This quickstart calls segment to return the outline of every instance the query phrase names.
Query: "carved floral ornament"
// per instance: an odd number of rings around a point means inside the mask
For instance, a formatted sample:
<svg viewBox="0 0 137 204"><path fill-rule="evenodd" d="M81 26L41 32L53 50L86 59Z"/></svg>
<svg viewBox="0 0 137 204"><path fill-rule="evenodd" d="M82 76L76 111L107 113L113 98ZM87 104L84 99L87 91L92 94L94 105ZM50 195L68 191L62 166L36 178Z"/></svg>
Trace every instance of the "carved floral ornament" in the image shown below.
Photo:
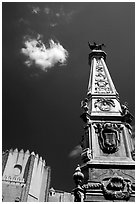
<svg viewBox="0 0 137 204"><path fill-rule="evenodd" d="M119 150L118 149L120 144L120 133L123 128L121 124L111 123L97 123L94 125L95 131L98 135L98 140L100 147L104 153L110 154L114 153Z"/></svg>
<svg viewBox="0 0 137 204"><path fill-rule="evenodd" d="M100 60L97 60L96 70L95 81L95 93L109 93L111 92L109 84L103 68L103 66Z"/></svg>
<svg viewBox="0 0 137 204"><path fill-rule="evenodd" d="M96 183L92 183L84 184L82 187L86 193L86 190L90 189L94 190L97 189L101 189L106 200L129 200L129 199L131 195L132 191L134 191L134 186L130 180L117 175L115 175L115 176L103 179L103 181L101 182Z"/></svg>
<svg viewBox="0 0 137 204"><path fill-rule="evenodd" d="M96 83L95 83L98 87L102 87L102 88L106 86L108 83L106 80L102 79L96 79Z"/></svg>
<svg viewBox="0 0 137 204"><path fill-rule="evenodd" d="M97 108L97 107L102 111L110 111L112 107L115 107L115 104L113 100L108 98L99 98L101 99L97 99L94 104L94 107Z"/></svg>
<svg viewBox="0 0 137 204"><path fill-rule="evenodd" d="M110 93L111 92L110 89L109 85L105 82L99 81L96 83L95 89L95 93Z"/></svg>

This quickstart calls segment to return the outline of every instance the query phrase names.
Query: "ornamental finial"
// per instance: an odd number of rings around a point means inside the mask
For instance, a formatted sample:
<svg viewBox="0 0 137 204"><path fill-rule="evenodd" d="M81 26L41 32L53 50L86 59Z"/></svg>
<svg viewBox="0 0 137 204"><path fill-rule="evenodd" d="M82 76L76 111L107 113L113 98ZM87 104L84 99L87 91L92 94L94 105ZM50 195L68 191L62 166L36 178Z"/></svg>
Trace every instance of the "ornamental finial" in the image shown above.
<svg viewBox="0 0 137 204"><path fill-rule="evenodd" d="M81 184L83 179L84 179L84 175L81 171L81 169L78 163L77 169L76 167L75 171L73 175L73 178L77 187L79 185Z"/></svg>
<svg viewBox="0 0 137 204"><path fill-rule="evenodd" d="M84 190L81 185L82 183L83 178L84 180L84 176L82 172L81 173L81 169L79 165L78 165L76 169L75 170L74 175L73 173L73 178L75 182L76 186L74 190L73 188L74 198L74 202L83 202L84 200Z"/></svg>

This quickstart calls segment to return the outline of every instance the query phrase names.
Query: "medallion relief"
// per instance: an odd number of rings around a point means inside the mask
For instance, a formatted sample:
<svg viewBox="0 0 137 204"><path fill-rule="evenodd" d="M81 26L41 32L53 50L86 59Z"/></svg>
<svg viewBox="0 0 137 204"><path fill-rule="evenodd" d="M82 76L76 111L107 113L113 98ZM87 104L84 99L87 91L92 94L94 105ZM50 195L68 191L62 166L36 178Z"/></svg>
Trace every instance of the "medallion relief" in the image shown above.
<svg viewBox="0 0 137 204"><path fill-rule="evenodd" d="M113 108L111 107L115 107L115 104L113 100L108 98L104 99L106 98L99 98L101 99L97 99L94 104L94 107L97 108L97 107L102 111L109 111Z"/></svg>
<svg viewBox="0 0 137 204"><path fill-rule="evenodd" d="M110 178L106 178L105 181L102 182L102 189L104 196L107 200L129 200L130 197L132 192L131 181L128 179L124 179L124 178L117 175L115 176L114 176Z"/></svg>

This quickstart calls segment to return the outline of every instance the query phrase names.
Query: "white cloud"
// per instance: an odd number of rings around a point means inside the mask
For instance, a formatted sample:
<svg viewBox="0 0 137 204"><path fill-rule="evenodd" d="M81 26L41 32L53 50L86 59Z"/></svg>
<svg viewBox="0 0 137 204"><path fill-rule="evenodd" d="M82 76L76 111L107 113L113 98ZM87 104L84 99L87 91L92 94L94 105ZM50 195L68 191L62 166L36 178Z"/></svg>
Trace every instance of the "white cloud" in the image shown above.
<svg viewBox="0 0 137 204"><path fill-rule="evenodd" d="M37 39L32 38L28 37L27 38L24 43L25 46L26 47L21 49L21 53L23 53L27 58L25 62L25 64L29 67L33 65L35 65L44 71L48 71L46 70L54 66L58 63L63 66L66 62L68 55L68 51L64 49L62 45L58 42L59 43L55 43L52 39L50 40L49 41L49 47L46 47L40 38L40 35L38 35Z"/></svg>
<svg viewBox="0 0 137 204"><path fill-rule="evenodd" d="M82 153L82 149L81 145L76 145L78 146L75 146L73 150L69 153L69 157L73 158L74 159L80 157L81 153Z"/></svg>

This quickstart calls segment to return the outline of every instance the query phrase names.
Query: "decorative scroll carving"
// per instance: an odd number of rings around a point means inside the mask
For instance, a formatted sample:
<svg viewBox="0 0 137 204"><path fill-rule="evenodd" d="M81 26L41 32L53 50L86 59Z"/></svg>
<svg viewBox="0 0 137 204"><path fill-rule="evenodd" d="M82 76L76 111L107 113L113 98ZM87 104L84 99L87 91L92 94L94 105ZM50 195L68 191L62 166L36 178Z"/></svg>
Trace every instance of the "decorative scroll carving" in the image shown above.
<svg viewBox="0 0 137 204"><path fill-rule="evenodd" d="M125 103L121 105L122 111L122 115L127 115L129 113L128 109L128 105L126 101Z"/></svg>
<svg viewBox="0 0 137 204"><path fill-rule="evenodd" d="M136 171L132 170L121 169L123 170L118 169L120 170L116 170L114 171L118 173L117 174L125 179L127 179L133 182L132 183L136 182L135 181L135 172Z"/></svg>
<svg viewBox="0 0 137 204"><path fill-rule="evenodd" d="M82 118L85 123L89 123L90 119L90 115L87 113L83 113L80 117Z"/></svg>
<svg viewBox="0 0 137 204"><path fill-rule="evenodd" d="M113 100L108 98L99 98L101 99L97 99L94 104L95 108L97 107L102 111L110 111L112 107L115 107L115 104Z"/></svg>
<svg viewBox="0 0 137 204"><path fill-rule="evenodd" d="M118 176L114 176L110 178L109 178L108 182L106 183L108 184L102 183L102 190L105 198L111 200L129 200L130 197L132 192L131 183L132 182L128 179L123 179L122 177Z"/></svg>
<svg viewBox="0 0 137 204"><path fill-rule="evenodd" d="M89 109L88 104L88 99L86 97L81 103L81 108L83 108L84 112L88 112Z"/></svg>
<svg viewBox="0 0 137 204"><path fill-rule="evenodd" d="M92 153L91 149L87 148L83 150L81 155L83 162L85 162L89 161L92 157Z"/></svg>
<svg viewBox="0 0 137 204"><path fill-rule="evenodd" d="M109 153L107 154L113 153L119 150L118 149L118 148L120 144L120 133L119 135L120 131L124 128L119 124L106 123L100 124L102 123L98 123L94 126L95 128L95 130L98 135L98 138L100 147L104 153Z"/></svg>

